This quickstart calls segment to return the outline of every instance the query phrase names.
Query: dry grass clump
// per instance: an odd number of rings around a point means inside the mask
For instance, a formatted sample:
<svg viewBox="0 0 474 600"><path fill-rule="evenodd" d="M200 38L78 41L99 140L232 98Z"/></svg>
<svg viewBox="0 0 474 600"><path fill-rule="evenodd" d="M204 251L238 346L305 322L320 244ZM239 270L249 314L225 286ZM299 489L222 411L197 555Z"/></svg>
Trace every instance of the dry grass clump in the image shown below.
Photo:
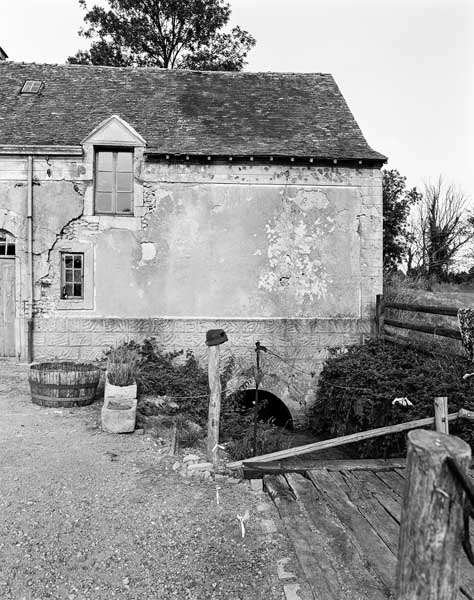
<svg viewBox="0 0 474 600"><path fill-rule="evenodd" d="M124 386L131 385L136 382L136 377L138 372L141 359L140 355L136 349L125 345L110 349L107 355L107 374L109 382L113 385L120 386Z"/></svg>

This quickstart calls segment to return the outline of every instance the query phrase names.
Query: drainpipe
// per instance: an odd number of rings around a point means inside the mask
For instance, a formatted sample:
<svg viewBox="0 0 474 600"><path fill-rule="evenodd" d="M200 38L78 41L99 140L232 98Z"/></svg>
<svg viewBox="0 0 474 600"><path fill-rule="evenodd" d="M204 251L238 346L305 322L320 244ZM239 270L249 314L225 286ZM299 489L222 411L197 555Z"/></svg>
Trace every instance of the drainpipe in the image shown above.
<svg viewBox="0 0 474 600"><path fill-rule="evenodd" d="M29 298L28 305L27 332L27 360L29 363L33 362L33 311L34 289L33 262L33 157L28 155L28 163L27 174L28 178L27 185L27 243L28 265L28 294Z"/></svg>

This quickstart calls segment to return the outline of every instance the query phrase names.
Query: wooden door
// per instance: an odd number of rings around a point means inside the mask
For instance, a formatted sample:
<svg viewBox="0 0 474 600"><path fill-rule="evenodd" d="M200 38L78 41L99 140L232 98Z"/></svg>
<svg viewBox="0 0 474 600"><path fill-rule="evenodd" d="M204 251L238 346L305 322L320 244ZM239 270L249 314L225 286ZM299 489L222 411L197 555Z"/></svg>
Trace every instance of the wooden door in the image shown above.
<svg viewBox="0 0 474 600"><path fill-rule="evenodd" d="M15 356L15 263L14 259L0 258L0 357L8 357Z"/></svg>

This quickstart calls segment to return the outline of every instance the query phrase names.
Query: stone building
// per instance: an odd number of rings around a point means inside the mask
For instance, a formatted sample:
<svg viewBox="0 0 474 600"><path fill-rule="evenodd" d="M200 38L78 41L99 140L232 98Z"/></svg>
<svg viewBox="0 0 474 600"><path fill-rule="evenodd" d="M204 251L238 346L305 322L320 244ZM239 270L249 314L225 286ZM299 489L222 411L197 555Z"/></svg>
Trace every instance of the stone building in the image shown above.
<svg viewBox="0 0 474 600"><path fill-rule="evenodd" d="M330 74L228 73L28 64L1 61L0 70L0 355L29 359L95 359L111 344L153 336L166 349L192 349L201 360L206 360L205 332L212 328L224 328L230 341L222 347L224 359L234 358L237 365L232 385L245 384L242 373L254 362L257 339L277 355L265 353L263 388L283 401L295 420L302 419L313 399L317 375L330 347L358 343L372 333L376 293L382 288L382 196L380 168L386 158L369 147Z"/></svg>

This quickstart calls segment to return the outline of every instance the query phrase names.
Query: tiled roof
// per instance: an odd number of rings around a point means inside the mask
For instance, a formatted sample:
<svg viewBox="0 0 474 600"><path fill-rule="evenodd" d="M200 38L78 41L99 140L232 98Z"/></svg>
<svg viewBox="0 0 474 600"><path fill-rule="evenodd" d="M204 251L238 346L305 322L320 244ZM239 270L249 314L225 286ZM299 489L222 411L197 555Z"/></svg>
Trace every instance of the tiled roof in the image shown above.
<svg viewBox="0 0 474 600"><path fill-rule="evenodd" d="M160 152L174 154L309 156L324 158L385 160L384 156L369 147L332 76L328 74L205 72L148 68L141 69L85 66L15 63L0 61L0 145L77 145L102 121L113 114L119 115L146 139L148 147ZM40 80L45 83L39 94L19 94L25 80Z"/></svg>

